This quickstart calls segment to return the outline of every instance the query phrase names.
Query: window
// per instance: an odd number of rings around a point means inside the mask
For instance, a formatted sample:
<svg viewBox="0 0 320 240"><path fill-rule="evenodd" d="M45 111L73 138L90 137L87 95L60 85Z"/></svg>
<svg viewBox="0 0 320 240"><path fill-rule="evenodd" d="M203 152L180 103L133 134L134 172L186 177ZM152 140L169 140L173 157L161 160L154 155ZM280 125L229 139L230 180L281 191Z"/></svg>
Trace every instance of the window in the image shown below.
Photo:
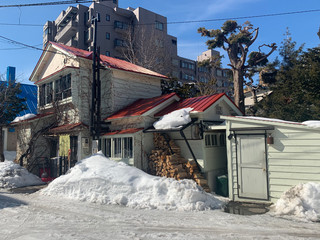
<svg viewBox="0 0 320 240"><path fill-rule="evenodd" d="M49 27L48 26L45 30L45 35L51 35L51 28Z"/></svg>
<svg viewBox="0 0 320 240"><path fill-rule="evenodd" d="M177 45L177 40L173 39L172 38L172 43L173 45Z"/></svg>
<svg viewBox="0 0 320 240"><path fill-rule="evenodd" d="M116 4L117 4L117 0L113 0L113 3Z"/></svg>
<svg viewBox="0 0 320 240"><path fill-rule="evenodd" d="M195 68L195 64L193 63L182 61L181 63L181 67L184 68L194 70Z"/></svg>
<svg viewBox="0 0 320 240"><path fill-rule="evenodd" d="M111 19L109 14L106 14L106 21L110 21L110 19Z"/></svg>
<svg viewBox="0 0 320 240"><path fill-rule="evenodd" d="M133 158L133 138L131 137L117 137L115 138L108 138L103 141L104 152L107 157L116 158Z"/></svg>
<svg viewBox="0 0 320 240"><path fill-rule="evenodd" d="M217 76L221 77L222 75L222 70L218 69L217 70Z"/></svg>
<svg viewBox="0 0 320 240"><path fill-rule="evenodd" d="M110 56L110 51L106 51L105 55L108 56Z"/></svg>
<svg viewBox="0 0 320 240"><path fill-rule="evenodd" d="M156 21L155 24L156 29L163 31L164 29L164 24L162 22Z"/></svg>
<svg viewBox="0 0 320 240"><path fill-rule="evenodd" d="M44 106L45 105L53 102L53 100L57 101L71 97L71 74L67 74L67 75L62 76L58 79L52 82L44 84L40 86L39 87L39 102L40 106Z"/></svg>
<svg viewBox="0 0 320 240"><path fill-rule="evenodd" d="M195 79L196 78L192 75L187 74L183 73L182 74L182 79L187 80L194 81Z"/></svg>
<svg viewBox="0 0 320 240"><path fill-rule="evenodd" d="M215 134L209 134L205 136L205 146L207 147L218 146L217 135Z"/></svg>
<svg viewBox="0 0 320 240"><path fill-rule="evenodd" d="M220 134L220 146L226 146L226 135L224 134Z"/></svg>
<svg viewBox="0 0 320 240"><path fill-rule="evenodd" d="M114 24L114 28L121 29L128 29L128 24L123 22L117 21L115 21Z"/></svg>
<svg viewBox="0 0 320 240"><path fill-rule="evenodd" d="M106 39L109 40L110 40L110 33L108 32L106 32Z"/></svg>
<svg viewBox="0 0 320 240"><path fill-rule="evenodd" d="M87 23L89 20L89 12L84 12L84 24L88 24Z"/></svg>
<svg viewBox="0 0 320 240"><path fill-rule="evenodd" d="M200 78L200 82L204 83L208 83L208 79L202 76Z"/></svg>
<svg viewBox="0 0 320 240"><path fill-rule="evenodd" d="M116 46L122 47L125 46L124 41L124 40L119 39L115 39L114 44Z"/></svg>
<svg viewBox="0 0 320 240"><path fill-rule="evenodd" d="M205 73L209 72L209 69L206 67L202 66L198 68L199 70L199 72L204 72Z"/></svg>

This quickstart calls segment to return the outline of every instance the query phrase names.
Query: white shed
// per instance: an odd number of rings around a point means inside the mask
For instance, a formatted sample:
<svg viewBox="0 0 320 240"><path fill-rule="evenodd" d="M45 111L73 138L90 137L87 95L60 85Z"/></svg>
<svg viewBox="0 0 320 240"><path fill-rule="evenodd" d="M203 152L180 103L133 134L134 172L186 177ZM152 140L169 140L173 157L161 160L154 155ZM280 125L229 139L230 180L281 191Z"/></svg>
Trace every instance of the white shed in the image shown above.
<svg viewBox="0 0 320 240"><path fill-rule="evenodd" d="M227 150L228 164L228 180L229 198L235 201L257 201L274 202L279 199L282 193L297 184L308 182L320 182L320 129L313 128L301 123L291 122L274 119L242 117L230 117L222 116L226 121Z"/></svg>

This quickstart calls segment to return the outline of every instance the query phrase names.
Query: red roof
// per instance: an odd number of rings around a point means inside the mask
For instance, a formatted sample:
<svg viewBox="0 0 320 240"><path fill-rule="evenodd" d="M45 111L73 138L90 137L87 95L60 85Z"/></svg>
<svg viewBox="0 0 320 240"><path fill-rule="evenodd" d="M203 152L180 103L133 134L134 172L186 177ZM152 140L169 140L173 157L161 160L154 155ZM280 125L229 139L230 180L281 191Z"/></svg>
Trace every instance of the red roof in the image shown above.
<svg viewBox="0 0 320 240"><path fill-rule="evenodd" d="M82 123L76 123L72 124L66 124L53 128L50 129L49 132L54 133L58 133L69 132L75 130L76 128L80 128L85 127L83 128L88 128L88 126Z"/></svg>
<svg viewBox="0 0 320 240"><path fill-rule="evenodd" d="M130 134L135 133L139 131L143 130L143 128L129 128L131 129L126 129L114 131L104 134L104 136L112 135L121 134Z"/></svg>
<svg viewBox="0 0 320 240"><path fill-rule="evenodd" d="M175 102L166 108L154 115L157 116L162 116L171 112L177 110L184 108L193 108L192 112L202 112L204 111L217 101L223 96L227 96L226 95L225 93L219 93L221 94L216 94L212 95L204 96L197 97L185 99L178 102Z"/></svg>
<svg viewBox="0 0 320 240"><path fill-rule="evenodd" d="M133 72L163 78L168 78L168 77L145 68L131 63L126 61L110 57L104 55L100 55L101 63L101 64L110 68ZM77 57L79 57L87 59L92 59L92 55L93 53L88 51L68 46L58 43L54 42L50 42L52 45L57 47Z"/></svg>
<svg viewBox="0 0 320 240"><path fill-rule="evenodd" d="M145 99L140 99L136 101L130 105L124 108L107 118L104 120L108 120L126 117L137 116L139 116L143 114L161 104L173 97L175 96L177 97L179 96L175 93L172 93L168 94L156 97Z"/></svg>

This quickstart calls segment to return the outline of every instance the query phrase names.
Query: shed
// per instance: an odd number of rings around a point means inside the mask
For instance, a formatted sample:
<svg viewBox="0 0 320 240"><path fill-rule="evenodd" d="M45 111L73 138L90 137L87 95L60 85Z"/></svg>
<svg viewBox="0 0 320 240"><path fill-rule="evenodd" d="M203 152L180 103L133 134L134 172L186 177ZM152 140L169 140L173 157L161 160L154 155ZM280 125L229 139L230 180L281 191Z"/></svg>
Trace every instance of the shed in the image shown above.
<svg viewBox="0 0 320 240"><path fill-rule="evenodd" d="M240 117L222 116L221 118L226 120L227 151L228 165L228 180L229 198L235 201L249 201L274 202L280 198L282 193L296 184L310 182L320 182L320 128L312 128L305 124L274 119L247 117Z"/></svg>

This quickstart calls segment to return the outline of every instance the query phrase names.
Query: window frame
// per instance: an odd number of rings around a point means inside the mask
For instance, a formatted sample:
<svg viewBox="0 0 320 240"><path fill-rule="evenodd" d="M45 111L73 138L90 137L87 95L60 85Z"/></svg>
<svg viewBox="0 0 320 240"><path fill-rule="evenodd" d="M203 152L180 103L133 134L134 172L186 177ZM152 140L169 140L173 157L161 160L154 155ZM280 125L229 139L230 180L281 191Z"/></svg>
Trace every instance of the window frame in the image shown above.
<svg viewBox="0 0 320 240"><path fill-rule="evenodd" d="M132 135L115 135L113 136L103 138L103 144L102 142L103 147L103 151L105 155L111 159L117 160L119 161L125 159L133 160L134 156L134 136Z"/></svg>

